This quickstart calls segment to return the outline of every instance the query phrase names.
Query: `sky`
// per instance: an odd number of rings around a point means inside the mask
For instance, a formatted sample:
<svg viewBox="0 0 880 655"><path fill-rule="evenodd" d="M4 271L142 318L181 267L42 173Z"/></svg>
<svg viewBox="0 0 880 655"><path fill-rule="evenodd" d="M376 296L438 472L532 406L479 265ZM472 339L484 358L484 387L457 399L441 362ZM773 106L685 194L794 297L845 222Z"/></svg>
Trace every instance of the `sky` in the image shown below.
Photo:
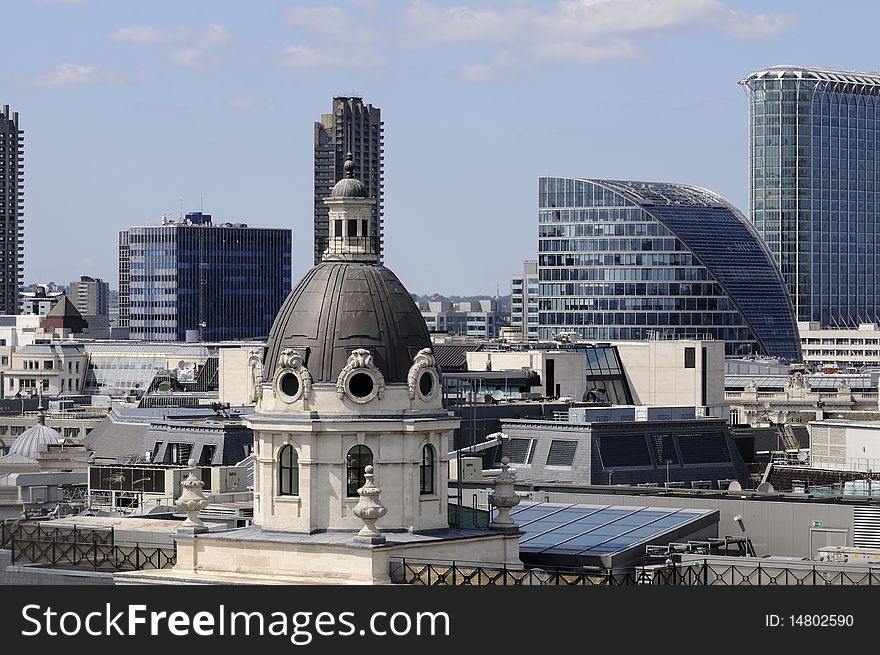
<svg viewBox="0 0 880 655"><path fill-rule="evenodd" d="M156 225L164 214L203 209L216 220L293 229L294 282L312 266L313 123L330 110L334 95L357 95L381 109L385 128L385 262L412 293L455 295L509 293L509 278L537 253L537 180L542 175L688 183L713 189L747 213L747 102L738 81L752 71L779 63L870 71L880 68L875 42L880 5L858 2L699 0L339 0L335 3L288 0L3 0L3 54L0 58L0 102L19 112L25 135L25 282L68 282L82 275L101 277L117 288L117 234L131 225Z"/></svg>

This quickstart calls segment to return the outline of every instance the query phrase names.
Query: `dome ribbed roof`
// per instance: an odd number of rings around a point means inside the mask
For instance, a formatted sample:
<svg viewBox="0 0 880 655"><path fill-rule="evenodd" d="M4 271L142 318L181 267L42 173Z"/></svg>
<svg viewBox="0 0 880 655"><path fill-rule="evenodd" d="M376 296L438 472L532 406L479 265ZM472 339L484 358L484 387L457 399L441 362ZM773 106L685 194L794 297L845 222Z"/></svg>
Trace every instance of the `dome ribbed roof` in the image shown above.
<svg viewBox="0 0 880 655"><path fill-rule="evenodd" d="M46 450L49 444L59 444L63 443L63 439L60 433L54 429L47 426L42 422L25 430L13 443L9 450L8 457L15 456L36 460L39 452Z"/></svg>
<svg viewBox="0 0 880 655"><path fill-rule="evenodd" d="M338 199L343 198L353 198L364 199L368 198L368 192L364 184L358 179L354 177L354 165L352 152L348 152L346 156L346 160L343 166L343 176L333 187L330 197Z"/></svg>
<svg viewBox="0 0 880 655"><path fill-rule="evenodd" d="M387 383L405 383L414 358L421 348L431 348L430 337L422 315L406 289L393 272L383 266L373 263L342 261L326 261L311 269L288 297L277 315L270 334L264 359L264 373L266 381L273 378L280 354L286 347L301 350L314 382L335 382L353 349L362 348L370 350Z"/></svg>
<svg viewBox="0 0 880 655"><path fill-rule="evenodd" d="M361 198L365 199L369 196L366 187L360 180L352 178L343 178L335 184L331 192L330 198Z"/></svg>

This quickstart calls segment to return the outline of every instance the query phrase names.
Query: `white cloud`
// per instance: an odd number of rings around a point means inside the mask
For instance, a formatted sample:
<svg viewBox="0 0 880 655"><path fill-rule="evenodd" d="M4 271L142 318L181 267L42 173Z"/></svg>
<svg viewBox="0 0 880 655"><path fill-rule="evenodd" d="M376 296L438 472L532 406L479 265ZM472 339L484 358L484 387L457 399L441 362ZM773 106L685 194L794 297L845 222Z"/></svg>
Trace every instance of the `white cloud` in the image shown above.
<svg viewBox="0 0 880 655"><path fill-rule="evenodd" d="M172 28L158 28L146 26L136 26L132 27L124 27L112 33L112 38L118 41L138 43L155 43L180 40L185 38L190 35L190 30L184 26L180 26Z"/></svg>
<svg viewBox="0 0 880 655"><path fill-rule="evenodd" d="M426 0L415 0L405 12L404 19L410 26L423 32L423 36L432 41L488 41L509 39L515 36L523 27L523 21L529 19L529 12L514 8L505 12L489 9L475 9L461 5L457 6L439 7Z"/></svg>
<svg viewBox="0 0 880 655"><path fill-rule="evenodd" d="M54 86L59 85L76 85L93 83L101 81L104 76L97 68L90 66L65 63L58 66L54 72L35 78L32 83L38 85Z"/></svg>
<svg viewBox="0 0 880 655"><path fill-rule="evenodd" d="M409 0L403 11L378 14L376 0L339 0L334 4L290 7L282 12L283 19L298 29L298 43L285 49L282 59L286 65L298 68L322 68L370 65L383 61L374 53L397 49L404 59L431 45L456 44L457 56L472 47L475 61L457 71L465 79L480 81L499 77L546 60L589 62L642 56L645 40L637 37L690 29L742 39L769 37L793 27L794 17L780 14L761 14L730 10L727 0L498 0L488 1L458 0L457 5L436 0ZM491 53L494 48L521 62L512 66ZM357 53L344 62L339 52L346 50Z"/></svg>
<svg viewBox="0 0 880 655"><path fill-rule="evenodd" d="M640 54L639 50L627 41L618 39L604 43L588 44L577 42L570 42L562 41L543 43L534 47L533 51L536 56L543 58L585 62L632 58Z"/></svg>
<svg viewBox="0 0 880 655"><path fill-rule="evenodd" d="M486 64L476 64L464 68L461 72L462 76L466 79L474 81L484 81L496 77L497 71L492 67Z"/></svg>
<svg viewBox="0 0 880 655"><path fill-rule="evenodd" d="M137 26L123 27L112 33L112 38L118 41L143 44L167 43L176 45L176 48L168 52L168 59L176 64L189 68L200 68L210 61L210 53L231 40L232 34L221 24L211 24L201 29L197 30L184 26L178 26L170 28L160 28L148 26Z"/></svg>
<svg viewBox="0 0 880 655"><path fill-rule="evenodd" d="M283 17L289 23L298 27L302 27L321 34L332 35L344 34L351 29L353 22L351 13L335 5L316 7L291 7L284 10Z"/></svg>
<svg viewBox="0 0 880 655"><path fill-rule="evenodd" d="M346 50L333 49L329 48L321 49L308 45L289 45L282 50L281 61L284 65L292 68L305 69L358 67L373 67L381 64L383 60L369 50L359 50L353 55Z"/></svg>
<svg viewBox="0 0 880 655"><path fill-rule="evenodd" d="M404 26L423 41L486 45L497 44L545 58L587 61L627 58L639 55L640 51L623 37L690 28L709 29L739 39L768 37L791 28L794 19L790 16L734 12L721 0L560 0L554 4L525 0L509 1L491 8L476 6L472 3L449 6L426 0L413 0L403 15ZM488 79L497 75L497 67L490 63L470 65L461 72L468 79Z"/></svg>
<svg viewBox="0 0 880 655"><path fill-rule="evenodd" d="M487 63L474 64L466 67L460 71L461 75L466 79L473 81L485 81L499 77L516 69L522 68L520 62L508 51L504 51L497 54Z"/></svg>
<svg viewBox="0 0 880 655"><path fill-rule="evenodd" d="M554 11L537 14L534 19L548 31L568 36L582 36L639 32L654 32L679 28L700 26L713 28L738 38L771 36L790 27L793 21L790 16L741 13L732 11L720 0L562 0Z"/></svg>
<svg viewBox="0 0 880 655"><path fill-rule="evenodd" d="M224 26L217 24L212 24L196 33L194 41L196 48L203 50L213 49L227 42L231 39L231 34Z"/></svg>

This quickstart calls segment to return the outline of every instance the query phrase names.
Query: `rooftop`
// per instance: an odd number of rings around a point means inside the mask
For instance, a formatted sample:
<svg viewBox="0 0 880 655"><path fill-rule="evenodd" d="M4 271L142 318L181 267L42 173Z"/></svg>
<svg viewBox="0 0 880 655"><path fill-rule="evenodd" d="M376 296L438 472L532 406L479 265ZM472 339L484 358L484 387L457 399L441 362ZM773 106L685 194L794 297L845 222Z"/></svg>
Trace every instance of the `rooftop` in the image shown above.
<svg viewBox="0 0 880 655"><path fill-rule="evenodd" d="M800 79L867 85L865 86L880 87L880 72L860 72L818 67L809 67L793 65L776 65L753 72L740 81L742 85L749 81L765 78L793 79L802 80Z"/></svg>

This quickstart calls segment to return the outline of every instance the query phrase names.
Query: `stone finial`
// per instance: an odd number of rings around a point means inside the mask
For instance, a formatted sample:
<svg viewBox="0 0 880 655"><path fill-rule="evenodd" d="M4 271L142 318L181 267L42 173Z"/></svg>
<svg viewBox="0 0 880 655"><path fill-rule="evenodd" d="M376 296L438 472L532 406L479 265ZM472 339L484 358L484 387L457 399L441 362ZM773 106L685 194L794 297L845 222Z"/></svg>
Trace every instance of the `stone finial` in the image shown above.
<svg viewBox="0 0 880 655"><path fill-rule="evenodd" d="M489 525L490 529L506 531L517 531L519 526L510 516L510 509L518 505L521 499L515 492L514 486L516 479L515 472L510 472L509 458L505 456L501 458L502 468L501 474L496 478L493 492L489 497L489 503L498 509L498 513L495 519Z"/></svg>
<svg viewBox="0 0 880 655"><path fill-rule="evenodd" d="M208 529L198 516L199 512L207 506L209 502L202 490L204 483L196 474L196 463L194 459L189 459L187 468L188 474L187 478L181 482L182 492L176 503L179 508L187 514L187 518L181 526L184 530L195 532L206 532Z"/></svg>
<svg viewBox="0 0 880 655"><path fill-rule="evenodd" d="M364 522L365 526L360 530L355 538L356 540L376 544L385 543L385 538L374 524L387 513L387 509L380 500L381 489L375 486L373 482L374 475L372 466L368 464L365 468L365 484L358 490L359 500L352 510L354 514Z"/></svg>

